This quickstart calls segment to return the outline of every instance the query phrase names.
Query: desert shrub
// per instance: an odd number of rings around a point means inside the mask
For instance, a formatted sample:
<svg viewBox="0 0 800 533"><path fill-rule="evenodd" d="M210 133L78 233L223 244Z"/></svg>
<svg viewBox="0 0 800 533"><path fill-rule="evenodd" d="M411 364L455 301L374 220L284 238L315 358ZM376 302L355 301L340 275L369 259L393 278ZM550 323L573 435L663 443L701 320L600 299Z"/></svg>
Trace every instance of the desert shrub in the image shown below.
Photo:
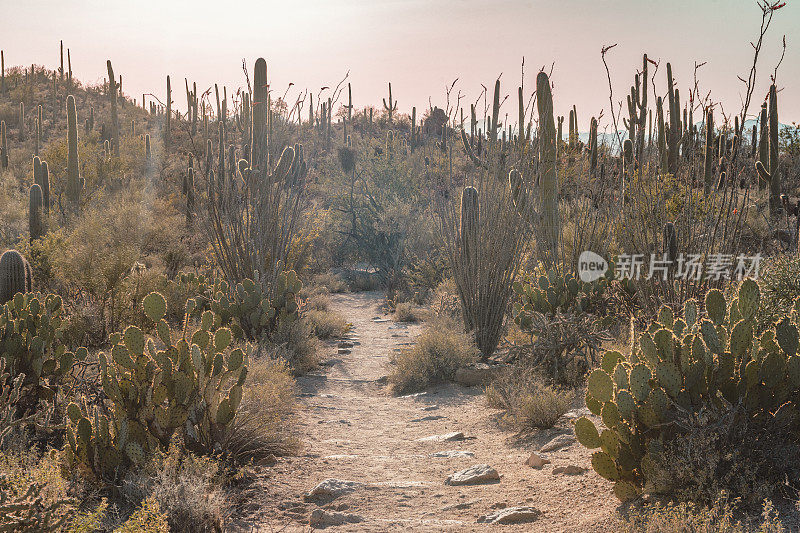
<svg viewBox="0 0 800 533"><path fill-rule="evenodd" d="M296 387L288 365L285 361L269 357L262 357L251 362L243 393L242 402L231 427L221 445L225 455L240 464L253 459L257 462L273 456L287 455L297 449L298 442L294 432L293 422L296 408Z"/></svg>
<svg viewBox="0 0 800 533"><path fill-rule="evenodd" d="M309 324L315 336L321 339L341 338L347 334L351 326L339 313L331 311L313 309L305 313L304 318Z"/></svg>
<svg viewBox="0 0 800 533"><path fill-rule="evenodd" d="M662 307L657 320L642 333L629 356L612 350L603 356L601 366L588 377L586 405L608 427L600 435L592 422L584 417L576 420L575 431L580 443L591 449L602 448L592 454L592 466L601 476L615 482L614 493L622 500L634 499L643 491L707 501L721 490L748 505L760 505L765 497L781 493L784 479L797 479L800 474L797 458L800 451L793 436L798 429L796 395L800 385L800 361L797 322L800 298L775 326L758 337L754 335L755 317L760 305L759 285L749 278L741 283L735 296L727 301L718 289L706 293L705 313L702 317L695 300L686 300L681 318L676 318L670 307Z"/></svg>
<svg viewBox="0 0 800 533"><path fill-rule="evenodd" d="M347 292L348 288L346 282L338 276L332 273L322 273L314 276L311 281L312 285L323 287L330 293L334 294Z"/></svg>
<svg viewBox="0 0 800 533"><path fill-rule="evenodd" d="M152 496L142 502L140 506L125 522L115 529L115 533L170 533L170 528L167 516L161 510L158 501Z"/></svg>
<svg viewBox="0 0 800 533"><path fill-rule="evenodd" d="M176 441L172 444L167 452L158 452L141 468L128 474L123 480L120 491L125 501L138 505L142 505L146 514L151 514L161 521L165 515L170 531L202 532L223 530L228 513L228 504L223 489L224 479L219 463L209 457L201 457L185 452L180 442Z"/></svg>
<svg viewBox="0 0 800 533"><path fill-rule="evenodd" d="M552 427L560 417L570 409L575 394L570 390L565 390L548 385L542 377L534 370L522 370L516 368L505 373L486 387L486 398L489 405L494 408L505 410L504 421L518 428L524 429Z"/></svg>
<svg viewBox="0 0 800 533"><path fill-rule="evenodd" d="M459 299L457 287L452 277L444 280L434 289L429 297L428 303L431 313L437 316L456 320L460 320L463 314L463 310Z"/></svg>
<svg viewBox="0 0 800 533"><path fill-rule="evenodd" d="M770 258L763 267L758 281L762 296L757 317L757 331L762 332L772 326L793 304L796 299L800 294L800 259L795 255L782 255Z"/></svg>
<svg viewBox="0 0 800 533"><path fill-rule="evenodd" d="M391 371L388 379L394 394L402 394L419 391L435 383L452 379L457 369L475 362L479 356L479 352L472 338L467 334L453 321L442 319L429 323L427 328L418 338L415 346L398 354L393 358Z"/></svg>
<svg viewBox="0 0 800 533"><path fill-rule="evenodd" d="M396 305L394 312L394 320L398 322L415 323L421 320L420 314L418 310L414 308L413 302L401 302Z"/></svg>
<svg viewBox="0 0 800 533"><path fill-rule="evenodd" d="M745 533L756 531L763 533L783 533L789 529L783 527L771 502L765 500L760 517L742 516L737 511L738 504L723 494L710 506L702 506L687 502L651 502L628 510L618 531L626 533L674 533L685 532L722 533Z"/></svg>
<svg viewBox="0 0 800 533"><path fill-rule="evenodd" d="M258 345L255 357L269 356L275 358L284 360L290 367L293 374L298 375L305 373L317 366L320 360L319 347L319 340L314 334L311 323L307 319L303 318L297 321L282 324L269 339L265 339Z"/></svg>

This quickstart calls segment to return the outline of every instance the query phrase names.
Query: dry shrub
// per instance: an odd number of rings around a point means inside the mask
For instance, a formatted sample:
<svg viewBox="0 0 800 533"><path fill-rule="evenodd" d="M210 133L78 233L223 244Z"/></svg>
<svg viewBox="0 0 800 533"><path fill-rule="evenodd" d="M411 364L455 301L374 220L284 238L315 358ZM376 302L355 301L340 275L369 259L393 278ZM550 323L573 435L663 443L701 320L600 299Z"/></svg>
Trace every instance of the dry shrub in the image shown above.
<svg viewBox="0 0 800 533"><path fill-rule="evenodd" d="M795 498L797 493L785 483L800 478L800 446L782 420L769 417L763 420L752 419L745 415L742 406L733 408L722 416L715 415L709 408L698 415L681 422L682 432L679 437L666 441L661 451L651 454L654 460L654 468L648 482L651 492L669 494L675 499L709 505L714 503L719 494L723 492L750 511L758 510L766 498Z"/></svg>
<svg viewBox="0 0 800 533"><path fill-rule="evenodd" d="M152 496L143 501L141 505L122 525L115 529L115 533L170 533L170 528L167 516L161 510L157 500Z"/></svg>
<svg viewBox="0 0 800 533"><path fill-rule="evenodd" d="M782 533L789 530L783 527L771 502L767 500L763 502L761 516L736 516L736 502L731 502L724 494L719 496L712 506L705 507L690 503L658 502L648 503L629 509L618 531L626 533L672 533L695 532L710 533L714 532L725 533L746 533L757 531L764 533Z"/></svg>
<svg viewBox="0 0 800 533"><path fill-rule="evenodd" d="M305 314L304 319L308 321L315 336L321 339L328 339L344 337L350 329L351 325L338 313L332 311L322 310L311 310Z"/></svg>
<svg viewBox="0 0 800 533"><path fill-rule="evenodd" d="M464 332L455 321L443 319L439 319L430 323L427 328L419 337L415 346L393 357L391 372L388 379L394 394L404 394L419 391L435 383L452 379L457 369L475 362L480 354L472 338Z"/></svg>
<svg viewBox="0 0 800 533"><path fill-rule="evenodd" d="M434 290L429 299L429 306L432 313L437 316L444 317L456 320L460 320L463 314L463 309L458 294L458 290L455 282L453 278L447 278L440 283Z"/></svg>
<svg viewBox="0 0 800 533"><path fill-rule="evenodd" d="M312 278L312 285L326 288L328 292L335 294L347 292L348 289L347 284L342 278L332 273L321 273L323 274L318 274Z"/></svg>
<svg viewBox="0 0 800 533"><path fill-rule="evenodd" d="M800 293L800 260L795 256L787 254L768 259L759 277L759 286L761 293L761 298L759 312L756 316L759 332L768 329L789 310Z"/></svg>
<svg viewBox="0 0 800 533"><path fill-rule="evenodd" d="M487 386L486 393L487 401L491 407L507 410L502 421L520 429L541 428L551 428L561 416L569 410L575 395L574 391L565 389L557 388L547 384L539 374L530 369L522 371L517 367L507 372Z"/></svg>
<svg viewBox="0 0 800 533"><path fill-rule="evenodd" d="M181 443L174 441L166 453L157 453L141 470L129 473L123 481L121 494L125 500L137 505L147 500L155 502L160 510L166 515L171 531L200 532L223 530L228 513L228 504L222 488L223 480L219 464L214 459L186 454Z"/></svg>
<svg viewBox="0 0 800 533"><path fill-rule="evenodd" d="M289 366L294 375L300 375L313 369L319 364L320 358L319 350L320 342L314 334L311 323L305 317L295 321L280 323L278 328L270 337L268 341L265 337L260 343L256 352L256 358L264 356L285 361Z"/></svg>
<svg viewBox="0 0 800 533"><path fill-rule="evenodd" d="M404 302L397 304L394 313L394 320L398 322L411 323L419 322L421 318L417 310L415 310L412 302Z"/></svg>
<svg viewBox="0 0 800 533"><path fill-rule="evenodd" d="M295 396L296 388L286 361L263 358L251 360L244 388L242 402L231 427L222 443L223 451L238 464L249 460L260 461L272 455L286 455L296 450L298 444L293 432L293 419L296 408Z"/></svg>

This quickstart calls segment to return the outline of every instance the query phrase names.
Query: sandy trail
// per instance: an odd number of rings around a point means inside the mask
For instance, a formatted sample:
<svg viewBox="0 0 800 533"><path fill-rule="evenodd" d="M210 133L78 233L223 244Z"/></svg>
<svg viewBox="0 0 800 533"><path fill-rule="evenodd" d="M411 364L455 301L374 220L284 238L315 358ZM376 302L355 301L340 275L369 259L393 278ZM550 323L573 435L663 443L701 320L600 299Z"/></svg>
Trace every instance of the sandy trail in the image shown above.
<svg viewBox="0 0 800 533"><path fill-rule="evenodd" d="M521 437L498 427L499 412L488 407L480 389L450 384L438 386L416 396L392 397L380 378L387 374L391 354L413 344L423 325L396 324L381 313L382 294L375 292L332 295L332 307L353 324L350 353L337 353L337 344L328 345L333 357L319 370L298 379L303 410L300 430L305 450L297 457L281 458L273 468L267 468L249 492L249 501L233 529L256 531L309 531L312 512L339 513L339 519L360 521L327 527L334 531L564 531L605 531L613 528L616 502L607 483L590 469L590 454L576 443L542 455L553 462L537 470L523 464L530 454L559 434L571 434L570 422L564 418L555 428ZM498 470L501 481L485 485L451 486L444 484L450 474L483 462ZM510 525L485 525L477 520L504 507L531 506L543 512L534 522ZM327 477L359 483L358 487L346 494L308 501L304 496ZM442 442L416 440L452 432L464 432L465 440ZM590 470L577 475L553 474L553 467L576 465ZM472 456L445 458L430 455L445 450L469 451Z"/></svg>

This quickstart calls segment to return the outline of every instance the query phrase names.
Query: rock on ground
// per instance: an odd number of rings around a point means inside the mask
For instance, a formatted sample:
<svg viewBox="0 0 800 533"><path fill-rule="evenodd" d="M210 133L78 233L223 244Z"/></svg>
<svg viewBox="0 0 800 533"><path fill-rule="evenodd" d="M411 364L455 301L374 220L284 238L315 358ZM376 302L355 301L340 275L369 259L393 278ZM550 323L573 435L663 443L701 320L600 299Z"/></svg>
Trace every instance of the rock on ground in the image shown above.
<svg viewBox="0 0 800 533"><path fill-rule="evenodd" d="M555 437L550 441L540 448L540 452L550 452L555 451L562 448L570 445L576 441L575 435L567 434L562 434Z"/></svg>
<svg viewBox="0 0 800 533"><path fill-rule="evenodd" d="M506 508L494 513L481 517L478 521L479 523L502 524L515 524L529 522L536 520L542 514L537 508L521 506Z"/></svg>
<svg viewBox="0 0 800 533"><path fill-rule="evenodd" d="M550 464L551 462L550 460L541 457L535 453L531 453L530 457L525 462L526 465L536 469L542 469L545 464Z"/></svg>
<svg viewBox="0 0 800 533"><path fill-rule="evenodd" d="M358 515L329 511L322 509L315 509L310 516L309 525L316 528L324 528L330 526L339 526L348 523L360 523L364 518Z"/></svg>
<svg viewBox="0 0 800 533"><path fill-rule="evenodd" d="M307 494L307 498L310 499L330 497L334 498L350 492L352 492L365 486L364 483L332 478L328 478L317 485Z"/></svg>
<svg viewBox="0 0 800 533"><path fill-rule="evenodd" d="M419 438L415 440L418 442L434 442L453 441L464 440L464 432L453 432L448 434L435 435Z"/></svg>
<svg viewBox="0 0 800 533"><path fill-rule="evenodd" d="M429 455L435 458L445 458L468 457L474 457L475 455L472 451L458 450L445 450L443 451L435 452Z"/></svg>
<svg viewBox="0 0 800 533"><path fill-rule="evenodd" d="M487 464L478 464L453 474L446 479L446 484L455 486L460 485L468 485L486 483L500 480L499 472Z"/></svg>

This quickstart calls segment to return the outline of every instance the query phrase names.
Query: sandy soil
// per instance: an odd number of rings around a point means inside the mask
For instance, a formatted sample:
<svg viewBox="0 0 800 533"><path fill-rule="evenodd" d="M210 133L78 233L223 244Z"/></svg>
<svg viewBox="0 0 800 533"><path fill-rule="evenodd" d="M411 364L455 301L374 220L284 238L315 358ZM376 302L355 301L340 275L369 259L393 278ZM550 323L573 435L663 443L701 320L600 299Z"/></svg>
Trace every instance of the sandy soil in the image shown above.
<svg viewBox="0 0 800 533"><path fill-rule="evenodd" d="M332 296L333 308L353 323L351 352L338 354L337 344L328 345L332 358L319 371L299 378L303 411L300 430L305 447L298 457L280 458L275 466L264 470L248 492L252 498L231 529L253 531L309 531L312 512L320 508L360 522L326 527L334 531L606 531L614 529L617 501L610 492L610 484L591 471L589 452L576 443L540 455L552 461L539 471L524 464L529 455L560 434L572 434L570 421L564 417L554 429L518 436L499 426L499 412L487 406L481 388L467 388L452 384L438 386L416 396L392 397L381 378L387 374L392 353L412 344L423 326L393 323L380 309L382 295L374 292ZM501 481L483 485L451 486L444 484L450 474L483 462L498 470ZM509 525L486 525L477 521L483 516L513 506L531 506L543 513L533 522ZM328 477L365 484L344 495L307 501L306 494ZM419 438L463 431L465 440L446 442L417 441ZM446 450L472 451L474 457L436 458L429 454ZM571 465L588 469L577 475L553 474L553 468Z"/></svg>

